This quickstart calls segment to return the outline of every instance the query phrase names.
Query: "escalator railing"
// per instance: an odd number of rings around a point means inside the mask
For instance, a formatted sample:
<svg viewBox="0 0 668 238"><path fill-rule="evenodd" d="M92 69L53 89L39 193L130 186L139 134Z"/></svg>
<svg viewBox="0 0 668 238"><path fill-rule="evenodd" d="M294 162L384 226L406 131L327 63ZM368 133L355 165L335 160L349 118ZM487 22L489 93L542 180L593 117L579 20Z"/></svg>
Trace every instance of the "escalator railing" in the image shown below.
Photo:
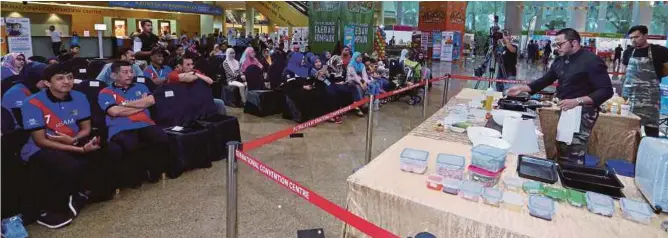
<svg viewBox="0 0 668 238"><path fill-rule="evenodd" d="M308 2L302 1L285 1L286 3L294 8L303 14L307 16L308 16Z"/></svg>

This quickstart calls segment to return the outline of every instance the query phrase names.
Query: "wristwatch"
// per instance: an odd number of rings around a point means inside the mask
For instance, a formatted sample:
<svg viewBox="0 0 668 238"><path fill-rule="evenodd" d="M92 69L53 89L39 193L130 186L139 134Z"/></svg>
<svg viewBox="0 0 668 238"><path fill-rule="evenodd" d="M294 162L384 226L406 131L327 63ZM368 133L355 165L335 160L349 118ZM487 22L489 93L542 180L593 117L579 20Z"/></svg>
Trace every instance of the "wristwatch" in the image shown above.
<svg viewBox="0 0 668 238"><path fill-rule="evenodd" d="M582 98L577 98L576 101L579 103L577 104L581 106L585 103L584 102Z"/></svg>

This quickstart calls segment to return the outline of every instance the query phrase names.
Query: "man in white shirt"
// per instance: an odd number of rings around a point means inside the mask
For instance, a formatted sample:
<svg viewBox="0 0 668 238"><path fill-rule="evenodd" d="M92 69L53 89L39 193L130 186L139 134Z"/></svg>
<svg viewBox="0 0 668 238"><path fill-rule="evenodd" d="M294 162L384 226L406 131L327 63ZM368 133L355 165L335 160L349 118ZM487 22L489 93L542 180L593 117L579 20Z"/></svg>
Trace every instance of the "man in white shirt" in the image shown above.
<svg viewBox="0 0 668 238"><path fill-rule="evenodd" d="M60 49L62 45L61 36L61 32L56 30L55 28L56 27L52 25L49 27L50 33L50 35L52 43L52 49L55 57L56 56L57 57L59 55Z"/></svg>

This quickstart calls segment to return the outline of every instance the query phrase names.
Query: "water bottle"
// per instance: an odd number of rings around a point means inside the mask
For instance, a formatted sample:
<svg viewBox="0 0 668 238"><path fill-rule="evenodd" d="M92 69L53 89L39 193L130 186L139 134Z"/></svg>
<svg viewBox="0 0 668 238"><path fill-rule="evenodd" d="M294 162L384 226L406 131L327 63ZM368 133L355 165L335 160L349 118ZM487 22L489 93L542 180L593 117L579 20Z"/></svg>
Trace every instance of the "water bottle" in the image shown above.
<svg viewBox="0 0 668 238"><path fill-rule="evenodd" d="M666 76L662 78L660 85L660 110L661 114L666 115L668 115L668 76Z"/></svg>
<svg viewBox="0 0 668 238"><path fill-rule="evenodd" d="M11 238L23 238L28 237L28 233L25 228L22 221L21 217L18 215L16 216L7 218L2 220L2 226L1 224L2 230L2 237Z"/></svg>

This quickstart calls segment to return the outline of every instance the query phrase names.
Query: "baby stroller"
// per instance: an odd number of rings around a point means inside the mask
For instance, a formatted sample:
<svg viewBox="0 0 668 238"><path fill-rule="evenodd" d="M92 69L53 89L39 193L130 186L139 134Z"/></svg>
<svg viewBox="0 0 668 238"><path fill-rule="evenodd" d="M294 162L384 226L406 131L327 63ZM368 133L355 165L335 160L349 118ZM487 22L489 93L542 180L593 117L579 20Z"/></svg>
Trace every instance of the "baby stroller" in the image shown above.
<svg viewBox="0 0 668 238"><path fill-rule="evenodd" d="M421 69L421 65L417 62L406 59L402 64L396 60L390 60L390 79L397 89L408 87L410 83L414 84L419 83L422 77ZM420 93L421 88L416 88L390 97L389 101L397 101L405 96L409 96L408 105L414 105L420 103L422 100Z"/></svg>

